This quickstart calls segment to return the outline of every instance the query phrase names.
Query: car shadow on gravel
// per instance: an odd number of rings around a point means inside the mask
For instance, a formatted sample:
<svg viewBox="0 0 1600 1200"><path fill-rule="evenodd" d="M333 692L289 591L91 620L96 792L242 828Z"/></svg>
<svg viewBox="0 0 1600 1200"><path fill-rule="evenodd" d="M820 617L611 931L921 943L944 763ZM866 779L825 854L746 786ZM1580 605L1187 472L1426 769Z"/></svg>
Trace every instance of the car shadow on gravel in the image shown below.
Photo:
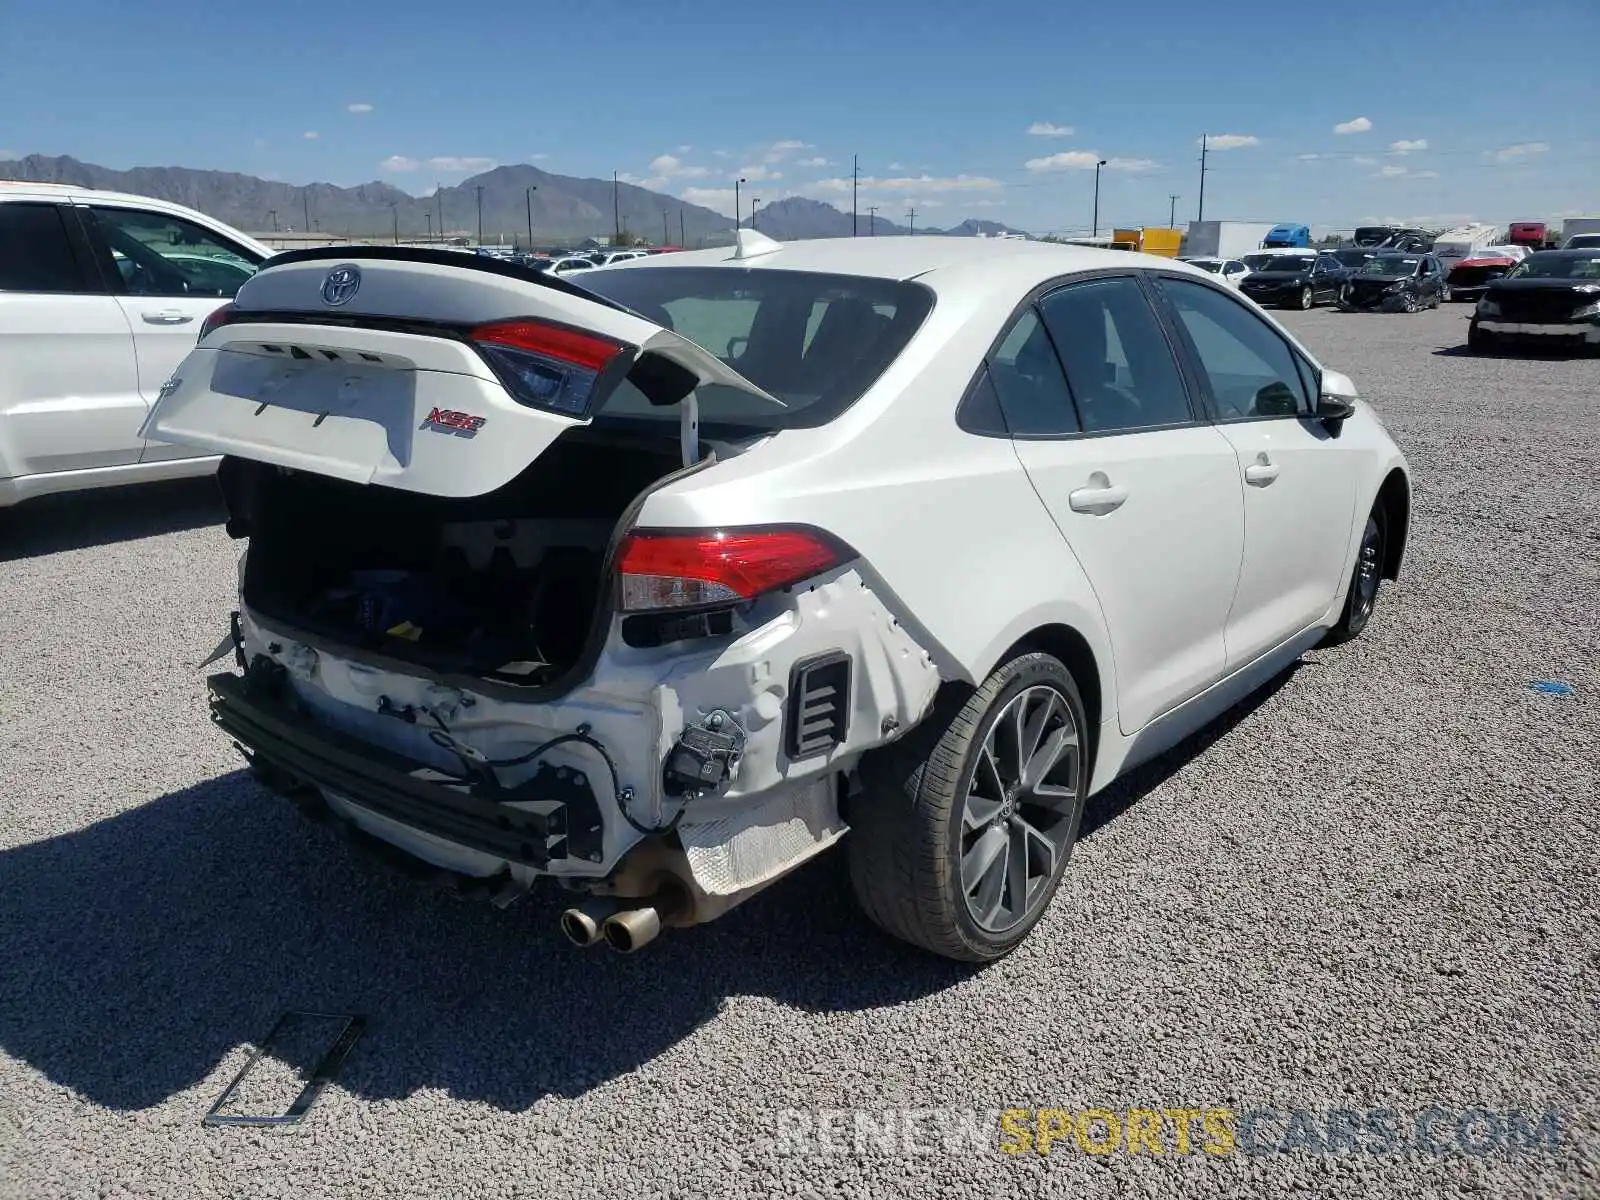
<svg viewBox="0 0 1600 1200"><path fill-rule="evenodd" d="M571 947L558 932L559 893L537 893L506 910L460 898L380 867L332 828L309 821L238 771L158 799L77 831L1 852L0 1047L60 1085L115 1111L143 1110L210 1079L194 1103L196 1121L224 1084L220 1065L236 1048L264 1035L281 1011L299 1009L366 1014L370 1028L340 1075L341 1085L367 1100L399 1099L427 1087L510 1111L523 1111L547 1095L575 1097L670 1050L717 1014L729 996L755 996L816 1013L893 1006L949 988L978 969L934 958L883 936L857 914L841 853L825 855L712 925L672 932L635 956ZM1288 672L1220 721L1101 794L1085 819L1091 835L1241 720L1289 678Z"/></svg>
<svg viewBox="0 0 1600 1200"><path fill-rule="evenodd" d="M222 523L227 517L215 478L207 477L39 497L0 511L0 562L52 554L118 542L159 536Z"/></svg>
<svg viewBox="0 0 1600 1200"><path fill-rule="evenodd" d="M1482 359L1527 360L1559 362L1580 361L1600 357L1596 351L1574 348L1544 347L1536 345L1509 347L1491 347L1483 349L1473 349L1464 344L1432 350L1433 356Z"/></svg>

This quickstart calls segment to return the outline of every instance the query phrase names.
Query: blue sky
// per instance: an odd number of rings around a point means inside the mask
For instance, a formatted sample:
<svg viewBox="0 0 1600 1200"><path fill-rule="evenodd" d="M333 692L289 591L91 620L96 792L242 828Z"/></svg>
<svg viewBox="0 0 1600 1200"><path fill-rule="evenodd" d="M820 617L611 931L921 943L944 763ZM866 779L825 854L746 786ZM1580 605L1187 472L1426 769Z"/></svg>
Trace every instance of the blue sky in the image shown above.
<svg viewBox="0 0 1600 1200"><path fill-rule="evenodd" d="M706 0L596 1L568 5L278 0L247 5L79 0L68 23L58 6L12 5L0 30L0 152L66 154L111 167L174 165L242 171L295 183L387 181L421 195L497 163L531 162L558 173L625 177L731 213L733 177L766 202L797 193L849 206L850 155L859 153L865 206L901 222L914 205L919 227L983 216L1035 231L1086 229L1092 216L1094 162L1102 157L1100 224L1164 224L1174 192L1179 223L1196 215L1199 135L1214 135L1205 215L1346 227L1374 220L1536 219L1600 212L1600 0L1342 5L1299 17L1290 2L1154 0L1126 12L1056 3L1012 9L926 0L913 6L818 0L762 15L763 5Z"/></svg>

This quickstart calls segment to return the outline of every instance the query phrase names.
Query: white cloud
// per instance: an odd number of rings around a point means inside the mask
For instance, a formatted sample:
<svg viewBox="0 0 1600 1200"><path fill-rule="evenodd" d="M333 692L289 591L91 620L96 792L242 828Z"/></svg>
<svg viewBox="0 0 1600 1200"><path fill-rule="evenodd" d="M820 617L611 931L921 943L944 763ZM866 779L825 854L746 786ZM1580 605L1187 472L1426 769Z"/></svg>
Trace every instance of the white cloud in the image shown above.
<svg viewBox="0 0 1600 1200"><path fill-rule="evenodd" d="M549 158L548 153L536 153L528 156L528 161L535 162L545 160Z"/></svg>
<svg viewBox="0 0 1600 1200"><path fill-rule="evenodd" d="M1362 116L1334 125L1333 132L1337 135L1346 135L1370 131L1373 125L1369 118Z"/></svg>
<svg viewBox="0 0 1600 1200"><path fill-rule="evenodd" d="M320 135L317 131L307 131L301 136L306 140L314 140L318 139Z"/></svg>
<svg viewBox="0 0 1600 1200"><path fill-rule="evenodd" d="M347 105L347 111L353 114L367 114L374 111L374 106L369 103L352 103Z"/></svg>
<svg viewBox="0 0 1600 1200"><path fill-rule="evenodd" d="M684 202L708 208L732 216L735 202L735 190L730 188L724 189L714 188L688 187L679 196Z"/></svg>
<svg viewBox="0 0 1600 1200"><path fill-rule="evenodd" d="M774 141L762 153L762 162L769 164L774 164L782 162L792 154L803 150L816 149L813 144L793 139Z"/></svg>
<svg viewBox="0 0 1600 1200"><path fill-rule="evenodd" d="M692 145L684 144L676 147L674 152L681 154L692 152L694 148Z"/></svg>
<svg viewBox="0 0 1600 1200"><path fill-rule="evenodd" d="M862 192L873 192L906 194L960 192L982 192L1002 189L1004 185L999 181L988 177L960 175L953 177L935 177L924 175L915 177L896 177L886 178L864 177L858 182ZM814 190L836 193L849 193L852 182L849 177L820 180L809 186Z"/></svg>
<svg viewBox="0 0 1600 1200"><path fill-rule="evenodd" d="M793 164L798 167L809 168L817 168L837 165L831 160L829 160L822 156L816 156L798 160Z"/></svg>
<svg viewBox="0 0 1600 1200"><path fill-rule="evenodd" d="M1315 161L1321 159L1326 156L1316 153L1303 153L1296 156L1299 161Z"/></svg>
<svg viewBox="0 0 1600 1200"><path fill-rule="evenodd" d="M1062 170L1094 170L1102 160L1098 153L1089 151L1068 151L1045 157L1027 160L1024 165L1027 170L1036 172ZM1153 169L1157 164L1151 159L1113 157L1105 160L1107 170L1137 173Z"/></svg>
<svg viewBox="0 0 1600 1200"><path fill-rule="evenodd" d="M1497 150L1493 153L1496 159L1503 162L1547 152L1550 148L1547 143L1539 142L1530 142L1517 144Z"/></svg>
<svg viewBox="0 0 1600 1200"><path fill-rule="evenodd" d="M714 156L721 158L725 158L730 157L730 151L723 149L717 149L713 151Z"/></svg>
<svg viewBox="0 0 1600 1200"><path fill-rule="evenodd" d="M964 201L964 207L971 208L983 208L1004 207L1007 202L1003 200L997 199L980 198L971 200Z"/></svg>
<svg viewBox="0 0 1600 1200"><path fill-rule="evenodd" d="M440 156L427 159L426 165L431 169L447 172L472 172L488 170L496 166L497 162L493 158L466 156Z"/></svg>
<svg viewBox="0 0 1600 1200"><path fill-rule="evenodd" d="M702 178L710 174L709 168L687 165L674 155L661 155L652 161L647 168L652 175L665 179L676 178Z"/></svg>
<svg viewBox="0 0 1600 1200"><path fill-rule="evenodd" d="M1254 135L1232 134L1208 135L1203 139L1197 139L1197 146L1203 140L1205 145L1211 150L1218 151L1256 146L1260 144L1260 138Z"/></svg>
<svg viewBox="0 0 1600 1200"><path fill-rule="evenodd" d="M1357 156L1352 160L1356 165L1370 166L1377 165L1378 159L1368 156Z"/></svg>
<svg viewBox="0 0 1600 1200"><path fill-rule="evenodd" d="M752 164L741 168L737 174L747 182L752 183L783 179L783 173L771 170L766 166L761 164Z"/></svg>
<svg viewBox="0 0 1600 1200"><path fill-rule="evenodd" d="M421 160L408 156L392 155L380 164L380 169L387 172L414 172L425 166L432 170L448 173L460 173L486 170L497 165L494 159L481 157L439 156Z"/></svg>
<svg viewBox="0 0 1600 1200"><path fill-rule="evenodd" d="M0 149L0 160L11 160L20 159L21 156L16 151L9 149Z"/></svg>
<svg viewBox="0 0 1600 1200"><path fill-rule="evenodd" d="M1403 167L1392 165L1384 165L1376 174L1378 177L1391 178L1408 175L1407 169Z"/></svg>
<svg viewBox="0 0 1600 1200"><path fill-rule="evenodd" d="M1037 121L1029 126L1027 133L1032 136L1053 138L1073 136L1075 127Z"/></svg>
<svg viewBox="0 0 1600 1200"><path fill-rule="evenodd" d="M903 170L904 168L902 163L897 161L889 163L887 169L892 170Z"/></svg>
<svg viewBox="0 0 1600 1200"><path fill-rule="evenodd" d="M1391 153L1398 155L1427 150L1429 145L1426 139L1402 139L1391 143L1389 148Z"/></svg>

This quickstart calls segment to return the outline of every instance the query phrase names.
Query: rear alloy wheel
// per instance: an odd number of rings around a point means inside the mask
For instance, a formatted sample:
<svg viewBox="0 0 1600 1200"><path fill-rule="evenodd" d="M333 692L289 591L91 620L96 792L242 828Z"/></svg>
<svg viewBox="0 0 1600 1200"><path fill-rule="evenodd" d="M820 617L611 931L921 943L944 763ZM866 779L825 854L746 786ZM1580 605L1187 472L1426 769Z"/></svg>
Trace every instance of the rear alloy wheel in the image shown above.
<svg viewBox="0 0 1600 1200"><path fill-rule="evenodd" d="M1311 309L1314 304L1314 298L1312 290L1309 286L1302 289L1299 298L1299 308L1303 311Z"/></svg>
<svg viewBox="0 0 1600 1200"><path fill-rule="evenodd" d="M1344 608L1338 623L1331 629L1328 640L1333 643L1348 641L1360 635L1369 622L1375 606L1381 581L1386 547L1385 513L1376 505L1366 521Z"/></svg>
<svg viewBox="0 0 1600 1200"><path fill-rule="evenodd" d="M1088 786L1087 724L1078 688L1066 666L1048 654L1027 651L1003 664L963 703L945 699L908 737L869 756L861 765L866 791L852 802L847 847L854 890L866 914L886 932L948 958L979 963L999 958L1018 946L1049 906L1076 841Z"/></svg>

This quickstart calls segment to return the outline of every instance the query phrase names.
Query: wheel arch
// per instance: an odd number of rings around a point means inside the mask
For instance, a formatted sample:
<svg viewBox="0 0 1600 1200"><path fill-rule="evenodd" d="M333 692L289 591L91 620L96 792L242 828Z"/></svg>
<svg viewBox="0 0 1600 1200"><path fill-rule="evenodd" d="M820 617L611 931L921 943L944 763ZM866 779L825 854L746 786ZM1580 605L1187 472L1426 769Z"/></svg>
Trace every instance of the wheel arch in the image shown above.
<svg viewBox="0 0 1600 1200"><path fill-rule="evenodd" d="M1375 504L1384 512L1385 528L1385 554L1381 577L1391 580L1398 579L1408 541L1411 500L1410 481L1405 471L1397 466L1389 471L1379 489Z"/></svg>

